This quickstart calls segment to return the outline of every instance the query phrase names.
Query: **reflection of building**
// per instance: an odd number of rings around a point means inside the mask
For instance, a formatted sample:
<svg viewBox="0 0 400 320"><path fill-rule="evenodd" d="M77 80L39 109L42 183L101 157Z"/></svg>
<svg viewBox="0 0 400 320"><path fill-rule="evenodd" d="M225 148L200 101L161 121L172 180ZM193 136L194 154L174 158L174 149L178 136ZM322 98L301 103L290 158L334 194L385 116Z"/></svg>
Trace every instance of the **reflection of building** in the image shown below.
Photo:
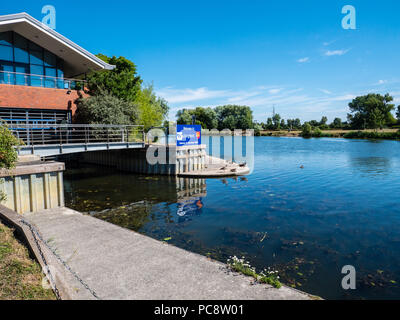
<svg viewBox="0 0 400 320"><path fill-rule="evenodd" d="M203 204L202 199L207 196L206 188L206 184L205 179L197 179L181 178L177 178L177 197L178 209L177 214L180 218L179 219L180 222L187 220L190 216L196 216L201 214L201 209L203 208Z"/></svg>
<svg viewBox="0 0 400 320"><path fill-rule="evenodd" d="M49 124L70 122L76 108L74 101L78 98L78 90L84 86L85 74L91 70L111 69L115 67L108 64L61 35L25 13L0 16L0 118L10 123L19 124Z"/></svg>

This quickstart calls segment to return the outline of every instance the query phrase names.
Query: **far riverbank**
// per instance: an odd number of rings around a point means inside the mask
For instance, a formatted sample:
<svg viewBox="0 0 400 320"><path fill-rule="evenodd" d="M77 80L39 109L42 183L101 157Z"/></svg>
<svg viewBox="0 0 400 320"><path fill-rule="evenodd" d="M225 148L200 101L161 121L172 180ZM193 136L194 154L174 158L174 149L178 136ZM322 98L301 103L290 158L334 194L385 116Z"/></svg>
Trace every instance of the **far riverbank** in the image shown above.
<svg viewBox="0 0 400 320"><path fill-rule="evenodd" d="M400 140L400 131L397 129L385 129L376 131L372 129L365 130L322 130L318 133L313 133L311 137L323 137L336 138L359 139L375 139L396 140ZM302 131L300 130L291 131L283 130L277 131L261 131L259 136L270 137L302 137Z"/></svg>

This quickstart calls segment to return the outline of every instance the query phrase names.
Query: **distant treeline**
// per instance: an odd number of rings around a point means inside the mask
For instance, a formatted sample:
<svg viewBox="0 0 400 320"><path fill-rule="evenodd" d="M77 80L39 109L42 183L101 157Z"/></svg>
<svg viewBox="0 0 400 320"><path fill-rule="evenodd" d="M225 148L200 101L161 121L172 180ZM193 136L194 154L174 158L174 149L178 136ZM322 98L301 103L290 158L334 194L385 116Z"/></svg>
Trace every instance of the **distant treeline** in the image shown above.
<svg viewBox="0 0 400 320"><path fill-rule="evenodd" d="M184 109L177 112L177 124L191 124L193 120L205 129L216 129L220 130L227 129L254 129L256 134L260 134L262 131L301 130L303 136L322 136L322 130L340 129L347 130L359 130L372 129L376 130L386 128L392 128L400 125L400 106L397 107L396 119L392 113L395 109L395 105L391 103L394 99L390 94L383 95L372 93L367 95L356 97L353 101L349 103L349 112L345 121L338 117L328 124L328 118L324 115L320 121L313 120L302 123L299 118L285 120L277 113L271 117L267 118L266 122L261 122L254 121L251 108L247 106L229 105L212 108L206 108L200 107L193 109Z"/></svg>
<svg viewBox="0 0 400 320"><path fill-rule="evenodd" d="M177 112L177 124L192 124L193 120L197 124L202 126L203 129L217 129L219 130L228 129L232 130L239 129L245 130L254 128L253 116L251 108L247 106L227 105L214 108L208 108L198 107L194 109L184 109Z"/></svg>

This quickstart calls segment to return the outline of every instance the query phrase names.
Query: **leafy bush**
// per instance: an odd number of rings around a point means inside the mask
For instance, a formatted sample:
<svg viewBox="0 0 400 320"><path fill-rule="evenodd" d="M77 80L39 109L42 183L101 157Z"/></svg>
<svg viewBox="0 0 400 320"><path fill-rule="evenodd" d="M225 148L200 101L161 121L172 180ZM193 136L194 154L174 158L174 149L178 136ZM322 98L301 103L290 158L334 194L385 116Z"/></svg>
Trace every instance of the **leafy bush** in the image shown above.
<svg viewBox="0 0 400 320"><path fill-rule="evenodd" d="M10 169L14 167L17 160L17 153L15 147L19 145L19 141L12 133L3 122L0 127L0 169ZM6 198L4 193L0 192L0 202L4 201Z"/></svg>
<svg viewBox="0 0 400 320"><path fill-rule="evenodd" d="M307 122L303 125L301 136L305 138L308 138L312 136L312 129L311 125Z"/></svg>
<svg viewBox="0 0 400 320"><path fill-rule="evenodd" d="M315 137L322 137L323 135L323 134L320 128L318 127L316 127L313 131L312 136Z"/></svg>
<svg viewBox="0 0 400 320"><path fill-rule="evenodd" d="M78 123L97 124L105 124L128 125L136 124L139 114L139 109L137 105L118 98L112 95L102 92L101 94L85 98L81 98L77 100L77 106L78 106L76 115Z"/></svg>
<svg viewBox="0 0 400 320"><path fill-rule="evenodd" d="M17 160L17 153L14 147L19 145L19 141L12 133L5 124L1 124L0 129L0 168L10 169L14 167Z"/></svg>

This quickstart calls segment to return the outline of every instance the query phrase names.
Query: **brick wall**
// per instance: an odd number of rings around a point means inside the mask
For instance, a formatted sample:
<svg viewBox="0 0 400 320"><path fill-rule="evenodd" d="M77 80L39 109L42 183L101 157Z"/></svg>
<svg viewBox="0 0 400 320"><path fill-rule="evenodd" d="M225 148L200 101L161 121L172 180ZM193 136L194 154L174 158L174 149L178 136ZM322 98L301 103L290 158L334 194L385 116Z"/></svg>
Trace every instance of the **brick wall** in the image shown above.
<svg viewBox="0 0 400 320"><path fill-rule="evenodd" d="M67 90L24 86L0 84L0 107L21 108L44 109L71 110L74 117L76 109L75 100L79 97L77 91L72 90L70 94L67 94Z"/></svg>

